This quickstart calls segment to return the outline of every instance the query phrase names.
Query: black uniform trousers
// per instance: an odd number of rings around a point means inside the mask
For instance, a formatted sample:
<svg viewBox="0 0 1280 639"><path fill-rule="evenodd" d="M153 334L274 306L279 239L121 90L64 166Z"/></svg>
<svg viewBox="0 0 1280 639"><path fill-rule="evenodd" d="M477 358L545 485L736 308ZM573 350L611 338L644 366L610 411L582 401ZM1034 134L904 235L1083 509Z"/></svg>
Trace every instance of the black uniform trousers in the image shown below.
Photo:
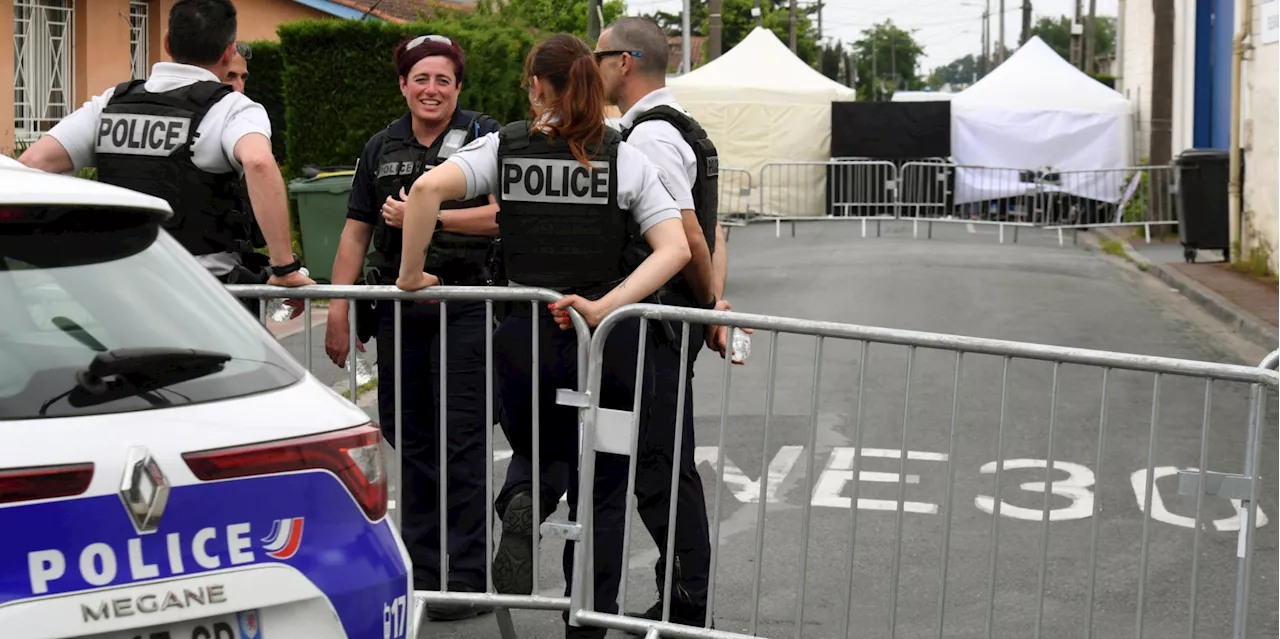
<svg viewBox="0 0 1280 639"><path fill-rule="evenodd" d="M544 518L556 509L560 497L567 492L571 519L577 519L578 475L578 408L555 405L557 388L578 388L577 336L575 331L561 331L546 308L538 311L539 370L535 372L532 365L532 317L527 307L515 310L497 329L494 339L495 364L497 368L501 424L513 451L513 458L495 506L500 516L513 496L525 490L541 497L540 514ZM594 530L595 606L599 612L616 613L620 578L624 578L622 556L629 461L625 456L597 452L594 485ZM641 380L636 379L639 319L623 321L610 332L604 353L600 407L631 411L637 380L644 395L652 393L653 375L652 358L647 356ZM532 377L539 374L540 486L534 490L532 472ZM563 563L567 595L572 583L573 542L565 544ZM646 346L653 351L651 340Z"/></svg>
<svg viewBox="0 0 1280 639"><path fill-rule="evenodd" d="M710 555L709 529L703 485L696 467L693 404L693 367L703 344L705 326L691 323L688 337L687 372L684 406L679 406L680 344L681 324L674 322L675 340L661 339L654 351L656 382L648 419L642 423L639 437L635 493L638 513L661 553L655 568L656 584L661 598L665 574L669 508L672 491L671 476L675 449L677 412L683 412L682 446L676 494L675 561L676 570L673 576L673 599L702 608L706 604ZM661 331L661 325L653 324L650 330Z"/></svg>
<svg viewBox="0 0 1280 639"><path fill-rule="evenodd" d="M403 539L414 565L415 587L428 590L440 589L440 506L439 502L440 412L440 305L426 302L402 302L401 351L396 354L394 338L394 302L378 302L376 335L379 382L379 414L384 438L395 447L395 361L398 354L401 359L403 494L402 499ZM453 302L447 304L446 337L447 396L446 467L448 584L463 584L482 592L486 587L485 504L485 367L486 314L483 302Z"/></svg>

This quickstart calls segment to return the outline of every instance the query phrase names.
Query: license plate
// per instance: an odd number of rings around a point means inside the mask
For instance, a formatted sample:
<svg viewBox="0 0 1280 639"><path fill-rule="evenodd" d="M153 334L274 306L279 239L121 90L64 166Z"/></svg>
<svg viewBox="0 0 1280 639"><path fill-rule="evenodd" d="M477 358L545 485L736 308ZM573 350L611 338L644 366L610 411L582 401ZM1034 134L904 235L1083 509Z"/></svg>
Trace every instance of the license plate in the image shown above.
<svg viewBox="0 0 1280 639"><path fill-rule="evenodd" d="M103 639L264 639L258 612L253 610L231 614L143 629L131 630L105 636Z"/></svg>

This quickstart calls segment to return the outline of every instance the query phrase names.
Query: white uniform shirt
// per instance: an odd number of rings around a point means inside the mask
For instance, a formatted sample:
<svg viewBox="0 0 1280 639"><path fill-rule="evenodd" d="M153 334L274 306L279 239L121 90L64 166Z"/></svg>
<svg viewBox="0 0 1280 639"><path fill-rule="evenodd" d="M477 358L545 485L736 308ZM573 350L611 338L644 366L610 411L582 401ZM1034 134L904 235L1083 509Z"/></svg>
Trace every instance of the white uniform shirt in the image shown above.
<svg viewBox="0 0 1280 639"><path fill-rule="evenodd" d="M667 121L645 121L633 129L627 137L627 143L634 146L656 165L660 173L660 178L674 195L678 207L683 210L695 210L692 188L697 176L696 156L677 128ZM619 129L624 130L631 127L638 117L650 109L660 106L669 106L683 113L688 114L676 101L673 93L667 88L661 88L648 94L632 106L616 123Z"/></svg>
<svg viewBox="0 0 1280 639"><path fill-rule="evenodd" d="M197 129L199 136L193 144L193 162L198 168L211 173L243 172L243 168L234 158L234 145L246 134L259 133L270 139L271 131L270 122L264 107L239 93L232 92L211 106ZM60 121L48 134L59 141L70 157L76 170L96 166L94 150L100 115L114 93L114 86L101 95L94 97L81 108ZM148 92L165 92L203 81L221 81L216 75L204 68L169 62L160 62L155 64L144 86ZM235 253L197 255L197 260L214 275L226 275L240 260Z"/></svg>
<svg viewBox="0 0 1280 639"><path fill-rule="evenodd" d="M619 208L629 211L643 233L662 221L681 217L672 195L659 179L657 168L640 151L626 143L619 145L617 161L617 204ZM477 139L451 156L447 161L460 166L466 178L467 190L463 199L470 199L487 194L496 193L499 187L500 168L498 159L499 133L493 132Z"/></svg>

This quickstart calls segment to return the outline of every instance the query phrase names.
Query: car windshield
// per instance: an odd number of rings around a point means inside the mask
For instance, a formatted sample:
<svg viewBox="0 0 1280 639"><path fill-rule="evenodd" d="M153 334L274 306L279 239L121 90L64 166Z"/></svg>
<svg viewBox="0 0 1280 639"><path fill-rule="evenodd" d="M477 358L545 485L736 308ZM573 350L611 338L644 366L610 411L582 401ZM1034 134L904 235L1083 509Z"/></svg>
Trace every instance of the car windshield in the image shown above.
<svg viewBox="0 0 1280 639"><path fill-rule="evenodd" d="M236 301L167 233L160 233L154 216L138 211L55 207L0 208L0 419L21 419L114 413L221 400L280 388L300 381L306 373ZM221 367L168 379L151 379L147 391L76 402L78 377L101 352L135 349L195 349L231 356Z"/></svg>

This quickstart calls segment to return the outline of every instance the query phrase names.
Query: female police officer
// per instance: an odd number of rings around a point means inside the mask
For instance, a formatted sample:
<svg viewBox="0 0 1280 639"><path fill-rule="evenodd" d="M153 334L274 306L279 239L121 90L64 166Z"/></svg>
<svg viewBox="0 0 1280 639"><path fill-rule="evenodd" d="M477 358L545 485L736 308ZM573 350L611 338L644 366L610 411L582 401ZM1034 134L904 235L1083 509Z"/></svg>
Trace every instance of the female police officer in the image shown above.
<svg viewBox="0 0 1280 639"><path fill-rule="evenodd" d="M401 357L404 479L404 540L413 561L417 588L435 590L441 586L439 547L439 401L447 399L448 583L450 591L485 591L485 435L484 410L486 313L482 302L447 304L447 398L440 397L440 306L428 304L403 304L401 349L397 354L394 342L394 304L378 303L361 332L377 334L379 381L379 417L388 441L394 442L395 405L393 388L396 356ZM408 112L368 140L353 180L348 216L333 272L334 284L352 284L358 277L371 239L375 250L370 257L370 281L389 283L399 270L404 193L417 177L475 138L499 129L497 122L485 115L456 108L465 75L463 50L444 36L425 35L400 43L393 56ZM421 266L424 252L432 271L449 285L483 285L496 283L487 265L497 230L493 200L483 196L445 203L439 231L429 246L416 247L414 264ZM334 300L327 319L326 350L336 365L343 366L349 354L347 300ZM427 616L443 620L467 618L488 610L468 605L431 605Z"/></svg>
<svg viewBox="0 0 1280 639"><path fill-rule="evenodd" d="M533 486L528 472L532 450L532 375L539 375L542 480L538 490L543 518L553 510L567 487L572 513L576 505L577 416L574 409L555 405L555 389L576 387L577 339L567 322L567 308L575 308L593 327L614 309L649 296L686 264L690 254L673 196L660 183L654 166L603 123L603 85L592 53L580 39L561 33L536 46L525 62L525 80L535 120L513 123L478 140L415 182L407 200L399 288L412 291L437 283L435 274L422 272L421 249L430 242L441 201L496 193L504 266L512 284L552 288L567 295L537 315L540 370L531 371L533 308L518 308L498 327L494 340L502 425L515 455L497 506L503 520L503 536L492 567L494 584L500 592L525 594L533 588L530 561L533 531L540 523L531 520ZM626 458L602 453L597 459L595 486L595 602L602 611L615 612L620 572L627 466ZM638 321L622 324L609 335L603 369L601 406L630 411L634 392L643 392L645 381L635 379ZM633 271L624 272L622 256L629 232L640 232L655 251ZM566 636L601 636L603 629L569 628ZM571 578L572 546L567 543L564 557L566 581Z"/></svg>

